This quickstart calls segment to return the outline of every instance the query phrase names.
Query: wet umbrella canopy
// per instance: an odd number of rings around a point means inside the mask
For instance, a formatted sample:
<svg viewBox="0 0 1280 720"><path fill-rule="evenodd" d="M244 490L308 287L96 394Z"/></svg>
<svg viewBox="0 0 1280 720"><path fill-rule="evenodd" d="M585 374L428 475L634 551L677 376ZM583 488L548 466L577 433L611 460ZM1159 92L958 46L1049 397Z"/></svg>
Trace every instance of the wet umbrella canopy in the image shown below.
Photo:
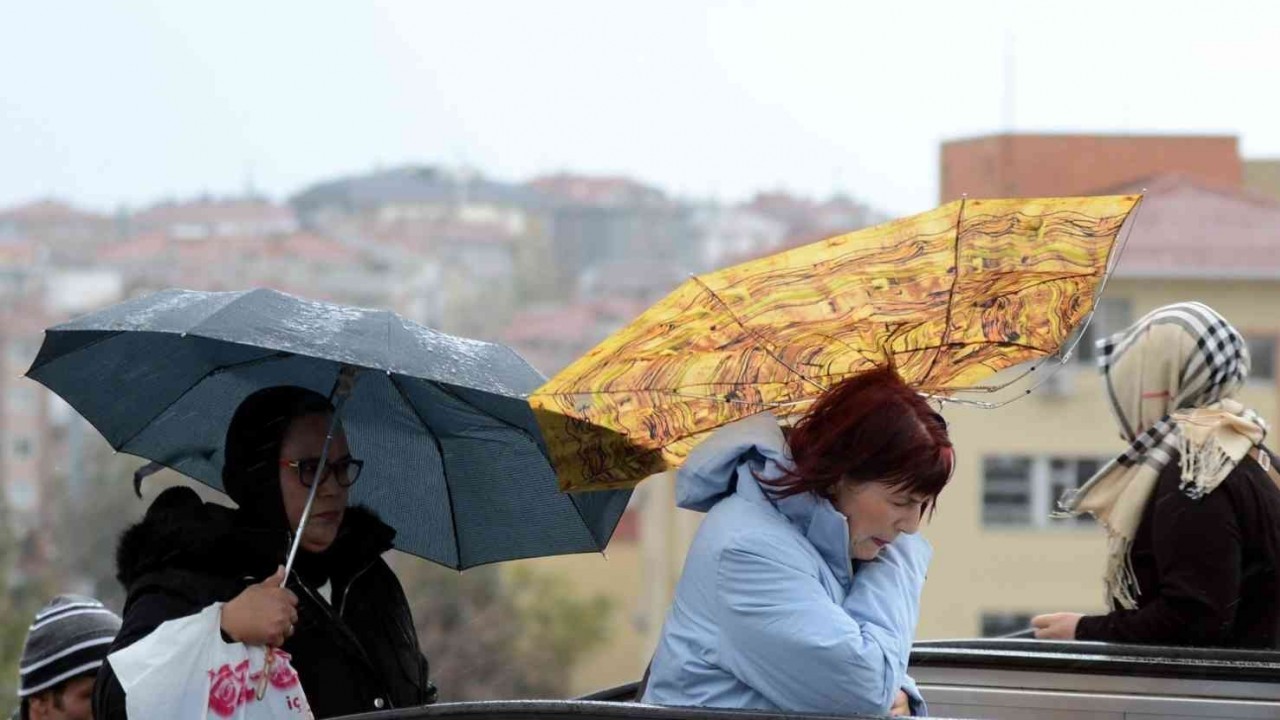
<svg viewBox="0 0 1280 720"><path fill-rule="evenodd" d="M351 487L350 503L369 506L397 531L395 547L456 569L511 559L603 550L626 505L629 492L561 495L536 424L524 397L544 379L515 353L504 346L448 336L389 313L304 300L270 290L218 293L171 290L125 302L50 329L28 374L65 399L118 450L156 461L216 488L221 489L222 446L232 414L243 399L260 388L295 384L329 395L344 365L357 368L353 389L340 414L354 456L366 461L360 481Z"/></svg>

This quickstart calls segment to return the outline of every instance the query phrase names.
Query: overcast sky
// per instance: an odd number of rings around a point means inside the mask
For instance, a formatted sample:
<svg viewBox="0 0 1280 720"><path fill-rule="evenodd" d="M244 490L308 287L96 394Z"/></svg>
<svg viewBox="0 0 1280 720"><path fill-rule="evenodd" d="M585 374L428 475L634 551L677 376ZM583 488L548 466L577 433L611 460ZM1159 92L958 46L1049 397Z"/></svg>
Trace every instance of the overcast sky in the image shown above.
<svg viewBox="0 0 1280 720"><path fill-rule="evenodd" d="M849 193L897 215L926 209L936 202L938 143L945 139L999 131L1206 132L1238 134L1246 157L1280 157L1280 3L1252 2L939 2L618 2L246 0L0 0L0 207L50 195L103 209L201 193L239 193L249 179L260 190L281 198L323 177L409 162L465 165L509 181L560 170L630 175L686 196L737 200L761 189Z"/></svg>

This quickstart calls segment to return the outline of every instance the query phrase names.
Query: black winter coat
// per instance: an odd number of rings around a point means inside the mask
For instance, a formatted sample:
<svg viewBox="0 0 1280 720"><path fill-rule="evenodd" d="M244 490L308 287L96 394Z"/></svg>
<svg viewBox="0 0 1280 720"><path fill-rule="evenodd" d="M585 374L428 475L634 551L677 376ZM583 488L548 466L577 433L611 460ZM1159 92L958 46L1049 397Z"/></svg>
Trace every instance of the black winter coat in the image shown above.
<svg viewBox="0 0 1280 720"><path fill-rule="evenodd" d="M292 635L284 644L317 719L394 707L411 707L435 702L435 689L428 680L428 662L420 651L408 604L397 578L380 556L391 547L394 531L365 509L348 507L337 539L325 554L325 566L330 569L331 602L292 573L287 585L299 598L299 620ZM229 601L249 585L271 575L287 555L289 536L285 531L266 531L246 527L239 513L223 506L203 503L190 488L173 488L159 496L142 521L123 533L117 553L118 575L127 592L123 625L110 651L131 645L168 620L193 614L213 603ZM95 689L94 716L100 720L125 720L125 695L108 662L103 664Z"/></svg>
<svg viewBox="0 0 1280 720"><path fill-rule="evenodd" d="M1106 615L1082 617L1077 627L1076 639L1126 643L1271 649L1280 648L1280 489L1253 457L1245 457L1213 492L1195 501L1180 489L1181 467L1176 457L1162 470L1138 528L1129 554L1140 591L1137 609L1117 609Z"/></svg>

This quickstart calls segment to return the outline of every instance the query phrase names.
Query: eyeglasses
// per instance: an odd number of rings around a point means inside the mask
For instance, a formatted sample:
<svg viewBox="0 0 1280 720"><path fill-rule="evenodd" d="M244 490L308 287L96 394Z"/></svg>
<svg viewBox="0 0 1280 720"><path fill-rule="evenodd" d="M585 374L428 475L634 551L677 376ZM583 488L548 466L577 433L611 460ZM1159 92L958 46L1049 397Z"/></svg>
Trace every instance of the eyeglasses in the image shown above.
<svg viewBox="0 0 1280 720"><path fill-rule="evenodd" d="M347 456L328 462L320 480L321 484L330 479L334 479L341 488L349 487L357 480L363 467L364 462ZM299 480L304 487L310 488L316 475L319 465L319 458L306 458L295 460L279 460L280 467L290 467L298 472Z"/></svg>

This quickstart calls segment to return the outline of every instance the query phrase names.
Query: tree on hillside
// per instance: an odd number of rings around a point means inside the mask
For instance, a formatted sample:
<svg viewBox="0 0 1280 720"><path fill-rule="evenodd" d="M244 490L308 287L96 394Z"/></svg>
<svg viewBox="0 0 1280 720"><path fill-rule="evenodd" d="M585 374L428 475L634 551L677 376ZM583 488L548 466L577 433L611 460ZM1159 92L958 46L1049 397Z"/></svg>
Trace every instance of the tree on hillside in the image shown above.
<svg viewBox="0 0 1280 720"><path fill-rule="evenodd" d="M407 593L423 647L431 663L432 679L440 689L440 699L448 701L567 697L570 675L576 663L607 639L612 609L608 597L578 597L566 579L517 566L505 572L498 566L487 566L460 573L411 557L397 556L395 566Z"/></svg>
<svg viewBox="0 0 1280 720"><path fill-rule="evenodd" d="M36 612L47 599L44 578L25 576L19 566L25 538L15 536L9 514L9 508L3 506L3 500L0 496L0 585L5 591L0 596L0 710L13 699L17 697L18 665L28 629Z"/></svg>
<svg viewBox="0 0 1280 720"><path fill-rule="evenodd" d="M97 598L117 612L122 610L125 592L116 579L115 550L121 533L130 525L140 520L153 493L148 490L146 499L136 497L132 484L133 472L148 461L129 455L116 453L90 429L92 435L81 453L78 486L71 488L65 477L57 478L59 496L54 504L54 511L48 532L51 548L47 574L62 592L80 592Z"/></svg>

